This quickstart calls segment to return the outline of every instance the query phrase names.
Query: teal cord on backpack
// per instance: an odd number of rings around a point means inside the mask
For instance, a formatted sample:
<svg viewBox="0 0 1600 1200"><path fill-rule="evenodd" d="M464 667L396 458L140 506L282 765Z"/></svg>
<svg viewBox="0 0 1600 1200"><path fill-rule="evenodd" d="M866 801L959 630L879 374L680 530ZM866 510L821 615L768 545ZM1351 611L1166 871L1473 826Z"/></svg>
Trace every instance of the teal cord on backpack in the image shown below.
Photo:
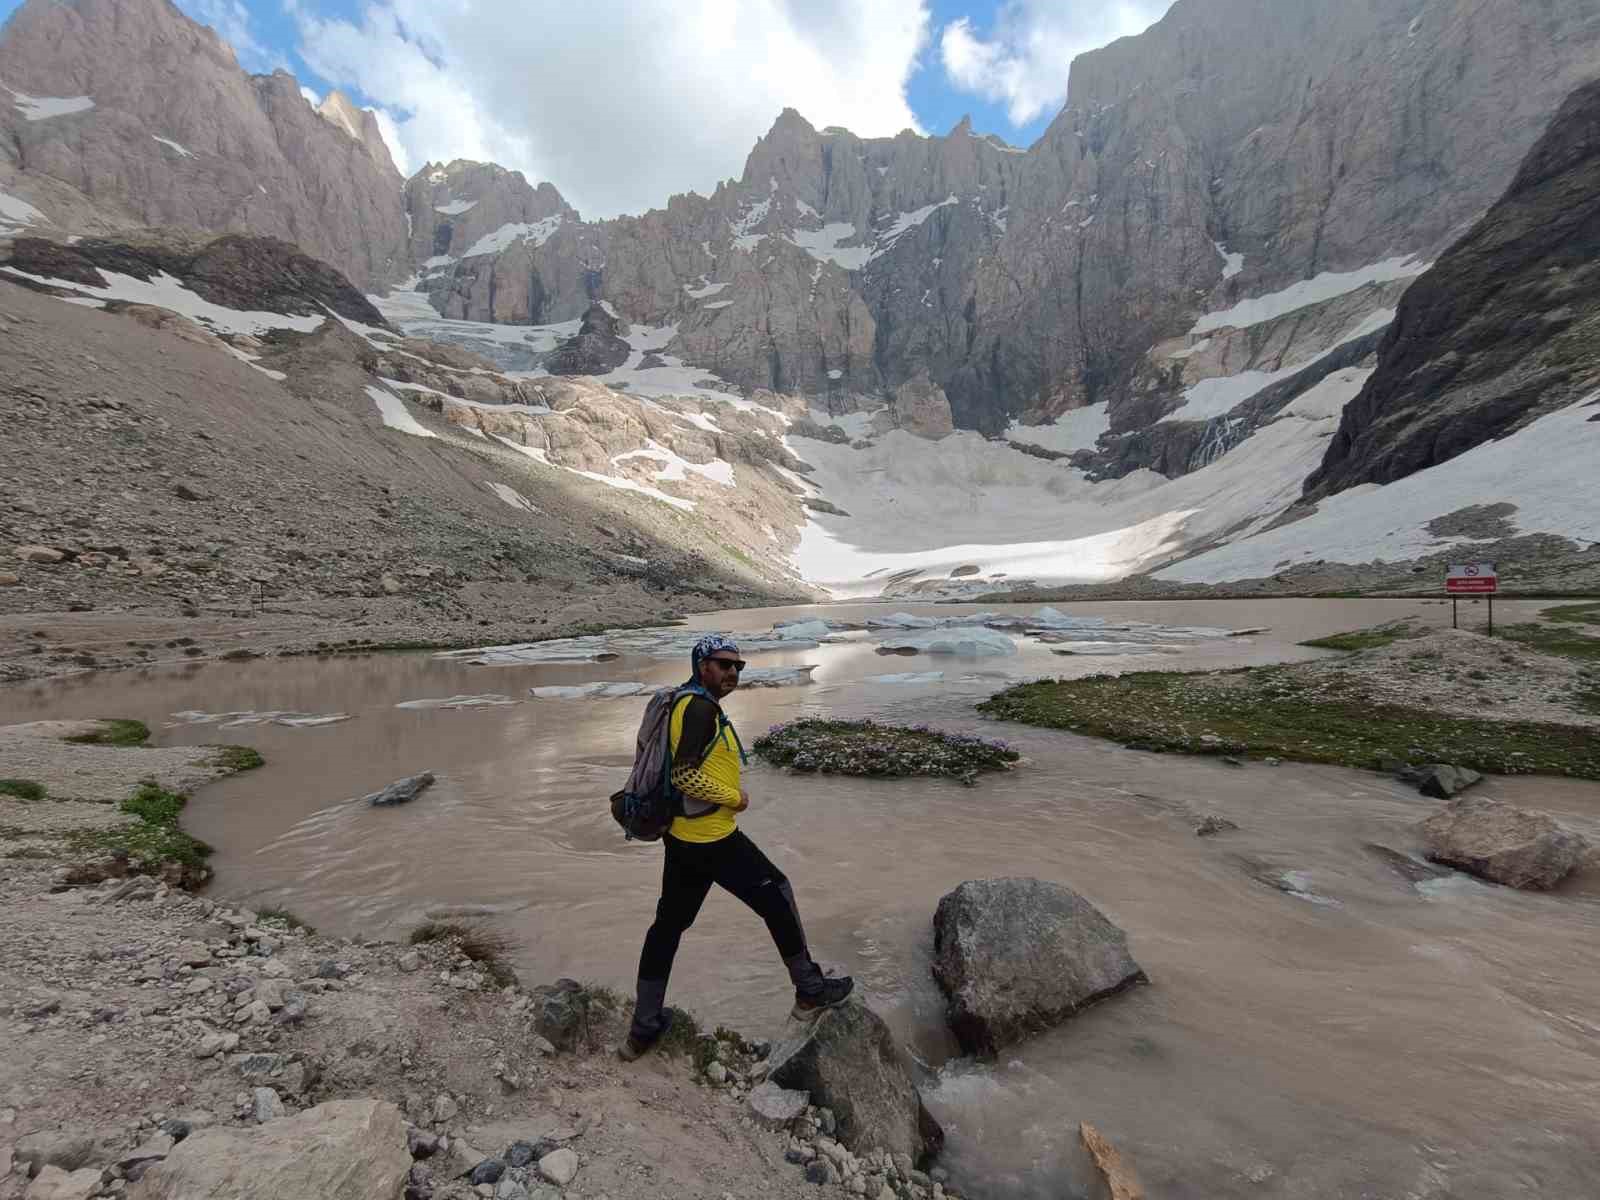
<svg viewBox="0 0 1600 1200"><path fill-rule="evenodd" d="M685 695L697 695L717 705L719 738L725 729L732 735L742 763L749 762L740 737L710 693L696 682L655 692L648 703L636 739L636 754L627 785L610 797L611 813L629 840L657 841L665 834L674 818L682 816L692 819L714 812L718 806L690 799L672 784L671 718L674 707Z"/></svg>

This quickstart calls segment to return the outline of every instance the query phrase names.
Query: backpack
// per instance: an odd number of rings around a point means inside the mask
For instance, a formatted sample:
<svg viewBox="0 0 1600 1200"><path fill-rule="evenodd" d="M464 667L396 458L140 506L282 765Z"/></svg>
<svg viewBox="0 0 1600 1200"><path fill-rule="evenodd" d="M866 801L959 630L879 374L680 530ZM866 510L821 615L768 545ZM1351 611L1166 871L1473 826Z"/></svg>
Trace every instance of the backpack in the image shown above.
<svg viewBox="0 0 1600 1200"><path fill-rule="evenodd" d="M699 684L693 683L657 691L648 703L637 734L634 763L626 787L610 796L611 813L629 840L658 841L677 817L700 818L716 810L718 806L688 798L672 784L671 719L675 705L686 695L698 695L716 704L715 699ZM706 750L708 756L724 729L733 730L718 704L718 735ZM742 761L745 753L735 730L734 736Z"/></svg>

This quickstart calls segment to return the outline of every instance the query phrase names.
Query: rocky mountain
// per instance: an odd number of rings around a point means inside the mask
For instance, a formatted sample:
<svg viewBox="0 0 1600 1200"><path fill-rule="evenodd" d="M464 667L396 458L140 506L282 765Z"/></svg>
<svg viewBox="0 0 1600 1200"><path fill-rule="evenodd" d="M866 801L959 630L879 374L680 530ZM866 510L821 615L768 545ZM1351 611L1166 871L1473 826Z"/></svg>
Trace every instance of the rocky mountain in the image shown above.
<svg viewBox="0 0 1600 1200"><path fill-rule="evenodd" d="M1307 481L1306 498L1314 500L1363 483L1385 484L1452 459L1470 448L1520 429L1600 388L1600 84L1597 80L1573 93L1525 160L1507 192L1482 220L1406 292L1380 349L1376 372L1346 409L1320 469Z"/></svg>
<svg viewBox="0 0 1600 1200"><path fill-rule="evenodd" d="M167 0L28 0L0 30L0 190L12 196L11 213L0 211L0 223L54 233L108 232L142 226L177 226L200 231L249 233L281 238L337 268L366 291L403 279L413 270L399 177L370 113L358 112L343 95L330 95L319 110L308 104L290 74L250 76L241 69L231 48L211 30L188 19ZM32 209L32 219L19 222L20 204Z"/></svg>
<svg viewBox="0 0 1600 1200"><path fill-rule="evenodd" d="M1024 151L973 134L966 121L945 136L862 140L841 129L816 130L790 110L753 149L742 176L707 196L677 196L664 210L594 225L554 247L544 227L513 236L503 271L467 255L435 267L442 278L471 277L471 286L430 286L429 295L476 296L440 311L483 321L494 316L479 282L487 273L514 291L500 311L533 310L538 296L547 321L570 320L601 297L630 320L677 327L669 351L747 388L883 396L924 369L946 390L958 425L997 433L1014 416L1036 420L1108 400L1115 414L1132 402L1146 351L1185 330L1206 308L1399 256L1436 254L1492 202L1563 97L1594 70L1600 15L1588 0L1479 5L1393 0L1330 6L1303 0L1182 0L1151 30L1078 59L1066 107L1036 145ZM1136 404L1121 426L1148 424L1149 404Z"/></svg>

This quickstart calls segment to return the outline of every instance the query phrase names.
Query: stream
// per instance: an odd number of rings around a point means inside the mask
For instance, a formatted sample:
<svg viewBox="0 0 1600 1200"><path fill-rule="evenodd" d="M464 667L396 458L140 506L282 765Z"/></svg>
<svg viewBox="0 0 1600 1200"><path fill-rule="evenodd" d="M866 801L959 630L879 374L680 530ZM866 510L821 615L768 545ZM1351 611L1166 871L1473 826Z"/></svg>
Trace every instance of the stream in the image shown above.
<svg viewBox="0 0 1600 1200"><path fill-rule="evenodd" d="M1438 804L1376 773L1298 764L1244 766L1136 752L1088 738L985 721L973 705L1015 679L1141 669L1197 670L1324 657L1298 641L1406 616L1448 626L1449 605L1393 600L1266 600L1061 604L1060 613L1134 627L1104 635L1111 652L1083 654L1016 634L1012 656L880 655L874 631L844 633L840 642L746 653L757 668L814 666L809 686L741 689L725 705L748 744L772 724L805 716L872 717L1006 739L1025 756L1019 769L978 783L793 776L751 760L742 827L791 877L816 957L849 974L918 1063L927 1104L948 1131L944 1163L962 1192L997 1197L1099 1197L1102 1187L1078 1141L1078 1122L1094 1123L1132 1159L1151 1198L1573 1198L1600 1195L1600 885L1571 882L1553 894L1519 893L1454 874L1413 883L1372 845L1413 851L1412 826ZM257 746L268 765L205 788L185 810L185 828L217 847L215 895L288 908L328 933L399 938L429 915L480 914L516 940L518 972L530 984L566 975L628 989L657 892L660 847L625 843L604 802L626 776L643 698L528 694L595 683L665 685L687 677L687 659L657 659L641 634L614 660L486 664L423 653L265 660L84 676L0 690L0 722L113 715L145 720L159 745L224 742ZM941 896L968 878L1031 875L1074 887L1122 927L1151 982L982 1064L958 1057L930 971L933 913ZM772 1033L789 1007L787 980L759 921L720 891L709 900L677 959L671 1002L757 1037ZM979 607L876 604L737 611L691 617L688 627L757 633L784 621L862 621L896 612L944 621ZM1592 838L1600 837L1600 784L1531 777L1489 779L1480 793L1546 811ZM409 806L374 810L358 797L426 769L438 782ZM1236 821L1239 831L1201 840L1193 827L1208 814ZM1506 602L1504 620L1530 619L1542 602ZM505 698L464 708L430 706L461 696ZM984 612L1033 615L1040 606L1000 606ZM1230 638L1216 629L1266 629Z"/></svg>

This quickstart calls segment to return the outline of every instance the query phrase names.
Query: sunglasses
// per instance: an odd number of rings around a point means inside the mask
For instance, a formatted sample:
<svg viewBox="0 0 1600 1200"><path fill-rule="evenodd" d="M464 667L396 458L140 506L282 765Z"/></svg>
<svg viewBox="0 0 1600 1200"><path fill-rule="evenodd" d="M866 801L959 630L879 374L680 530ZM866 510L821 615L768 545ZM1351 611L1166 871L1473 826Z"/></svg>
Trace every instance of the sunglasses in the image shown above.
<svg viewBox="0 0 1600 1200"><path fill-rule="evenodd" d="M725 670L731 669L732 670L741 671L746 668L747 664L744 660L710 657L706 661L717 665Z"/></svg>

